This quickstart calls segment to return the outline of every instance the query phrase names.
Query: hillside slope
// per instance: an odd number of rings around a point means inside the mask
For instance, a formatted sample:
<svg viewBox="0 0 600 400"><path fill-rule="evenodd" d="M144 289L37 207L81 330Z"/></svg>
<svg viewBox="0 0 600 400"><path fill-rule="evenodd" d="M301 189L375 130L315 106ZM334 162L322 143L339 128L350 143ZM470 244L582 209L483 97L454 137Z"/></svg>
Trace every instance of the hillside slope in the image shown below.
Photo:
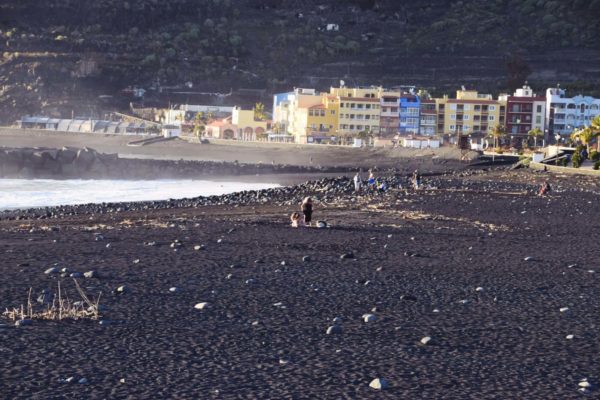
<svg viewBox="0 0 600 400"><path fill-rule="evenodd" d="M131 98L119 96L121 90L130 86L145 87L147 103L188 101L241 102L255 100L236 97L236 89L267 89L258 96L297 86L324 88L343 79L349 84L418 84L440 91L466 84L492 91L503 91L519 85L526 79L540 86L559 82L589 91L595 89L600 79L600 45L595 34L600 27L600 0L461 0L425 0L417 2L402 0L169 0L44 0L0 0L0 121L11 121L26 112L62 113L99 116L102 110L127 107ZM228 94L232 90L232 98L198 94L216 92Z"/></svg>

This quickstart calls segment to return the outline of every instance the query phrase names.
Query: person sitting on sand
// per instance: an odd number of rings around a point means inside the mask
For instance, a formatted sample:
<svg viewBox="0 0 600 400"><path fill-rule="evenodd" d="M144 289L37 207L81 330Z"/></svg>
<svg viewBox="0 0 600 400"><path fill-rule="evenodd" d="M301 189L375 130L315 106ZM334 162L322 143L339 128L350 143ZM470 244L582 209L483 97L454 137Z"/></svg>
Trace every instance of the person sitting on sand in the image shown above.
<svg viewBox="0 0 600 400"><path fill-rule="evenodd" d="M300 219L300 214L297 212L293 212L295 213L292 213L290 218L292 227L299 227Z"/></svg>
<svg viewBox="0 0 600 400"><path fill-rule="evenodd" d="M302 212L304 216L304 222L306 226L310 226L311 224L313 207L313 203L311 198L310 197L306 197L302 203L301 208Z"/></svg>
<svg viewBox="0 0 600 400"><path fill-rule="evenodd" d="M386 192L388 187L387 188L387 183L384 181L380 181L377 186L377 190L381 193L385 193Z"/></svg>
<svg viewBox="0 0 600 400"><path fill-rule="evenodd" d="M539 192L538 191L538 196L543 196L551 191L551 188L547 180L541 186Z"/></svg>

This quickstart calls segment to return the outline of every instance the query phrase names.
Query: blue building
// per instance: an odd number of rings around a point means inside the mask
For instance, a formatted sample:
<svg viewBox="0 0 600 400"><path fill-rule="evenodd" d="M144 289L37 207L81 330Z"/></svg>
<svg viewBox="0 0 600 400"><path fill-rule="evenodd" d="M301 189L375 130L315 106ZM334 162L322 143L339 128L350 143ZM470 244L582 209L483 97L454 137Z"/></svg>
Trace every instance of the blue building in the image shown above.
<svg viewBox="0 0 600 400"><path fill-rule="evenodd" d="M420 100L419 96L413 94L403 93L399 99L399 133L404 136L413 135L418 135L420 124Z"/></svg>

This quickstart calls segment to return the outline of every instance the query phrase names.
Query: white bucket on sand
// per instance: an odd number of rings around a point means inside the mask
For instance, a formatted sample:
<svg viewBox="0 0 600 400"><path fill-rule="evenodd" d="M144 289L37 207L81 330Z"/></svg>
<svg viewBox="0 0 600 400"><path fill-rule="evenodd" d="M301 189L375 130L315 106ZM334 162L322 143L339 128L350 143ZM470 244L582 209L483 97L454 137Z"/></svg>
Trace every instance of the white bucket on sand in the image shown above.
<svg viewBox="0 0 600 400"><path fill-rule="evenodd" d="M317 221L316 226L318 228L327 228L328 226L327 222L325 221Z"/></svg>

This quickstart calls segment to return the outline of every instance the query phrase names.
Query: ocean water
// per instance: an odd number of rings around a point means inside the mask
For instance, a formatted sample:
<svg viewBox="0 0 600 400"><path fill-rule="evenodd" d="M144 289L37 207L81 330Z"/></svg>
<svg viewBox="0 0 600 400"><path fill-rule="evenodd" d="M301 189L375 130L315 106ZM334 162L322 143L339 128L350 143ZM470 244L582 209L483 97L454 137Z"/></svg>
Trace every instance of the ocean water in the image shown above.
<svg viewBox="0 0 600 400"><path fill-rule="evenodd" d="M240 191L265 189L280 186L273 183L220 182L201 180L165 180L143 181L111 180L81 180L19 179L0 179L0 210L92 203L139 201L174 199L227 194Z"/></svg>

